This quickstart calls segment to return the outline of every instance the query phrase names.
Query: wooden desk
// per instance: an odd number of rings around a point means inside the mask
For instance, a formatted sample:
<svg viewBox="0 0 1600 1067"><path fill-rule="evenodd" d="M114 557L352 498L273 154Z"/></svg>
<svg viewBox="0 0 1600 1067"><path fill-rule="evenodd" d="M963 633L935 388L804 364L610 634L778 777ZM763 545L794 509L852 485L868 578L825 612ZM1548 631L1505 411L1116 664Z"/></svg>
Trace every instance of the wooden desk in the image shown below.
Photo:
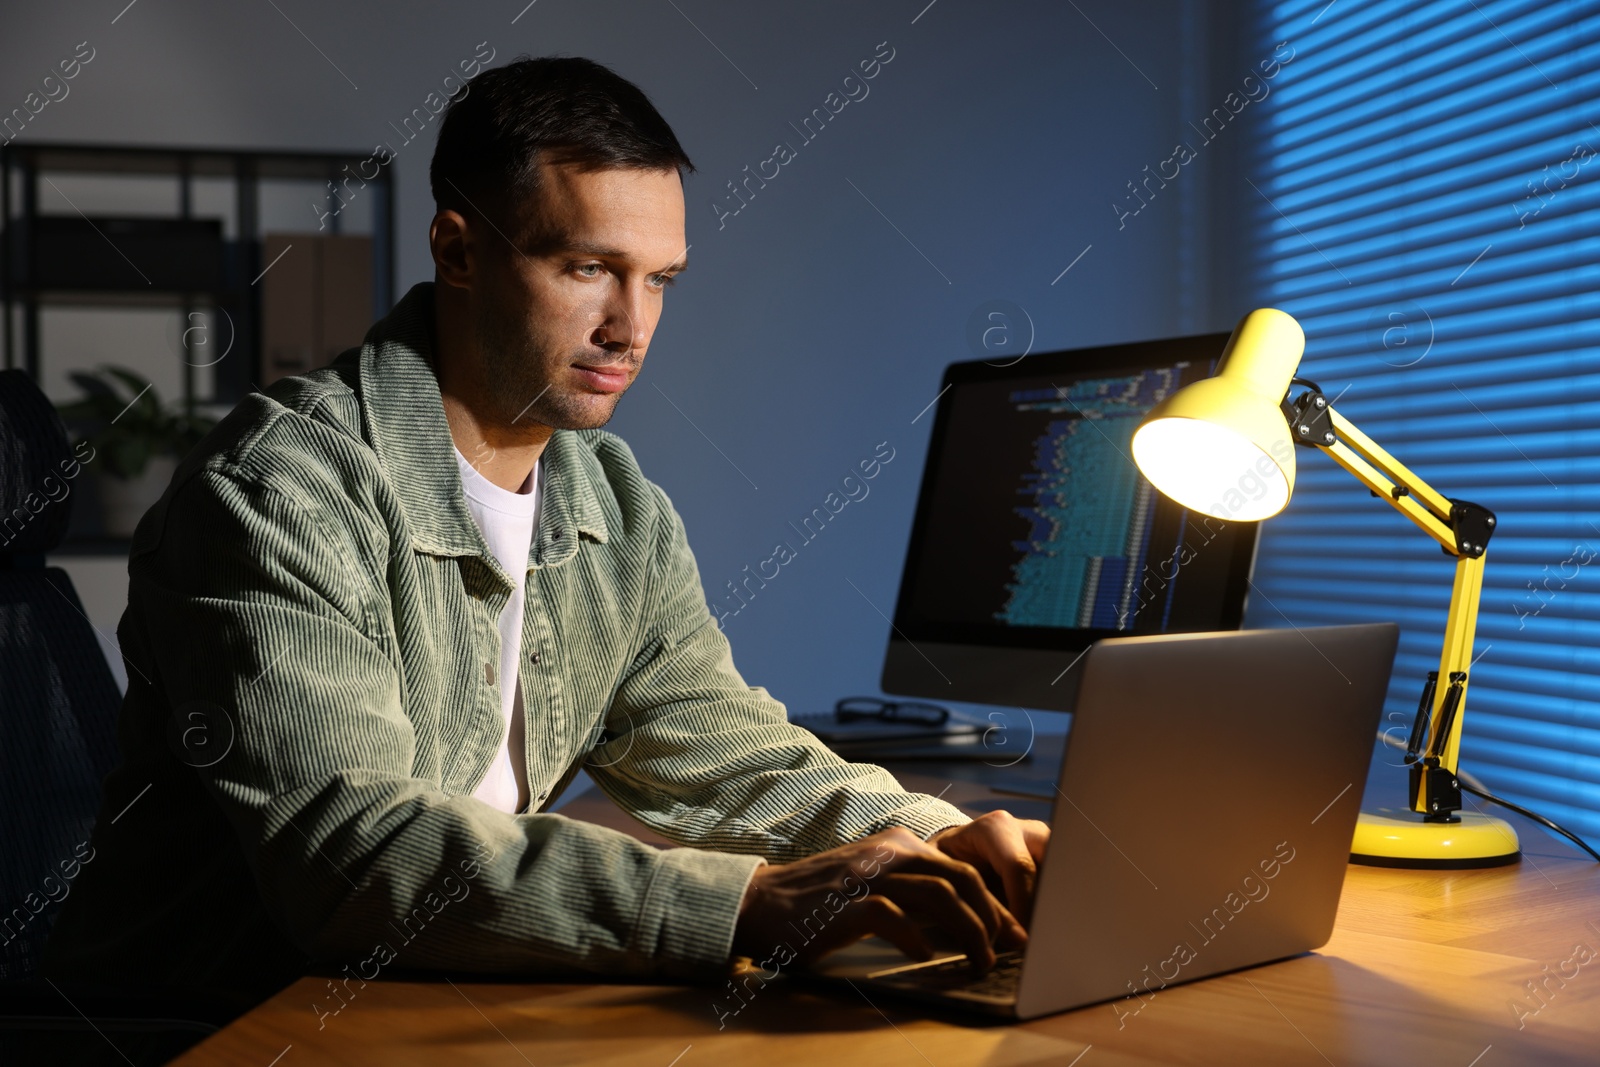
<svg viewBox="0 0 1600 1067"><path fill-rule="evenodd" d="M1453 1067L1600 1063L1600 866L1514 815L1527 857L1516 867L1470 872L1412 872L1350 866L1333 939L1317 953L1160 992L1129 1018L1104 1004L1016 1025L928 1012L881 997L823 991L784 979L769 984L723 1031L716 1027L717 988L377 979L321 1028L311 1004L324 996L326 977L302 979L175 1061L179 1064L296 1067L302 1064L462 1065L691 1067L825 1063L830 1067L917 1067L1201 1064L1342 1067L1361 1064L1447 1065ZM969 810L993 808L996 798L980 783L933 774L932 765L895 767L908 787L938 793ZM592 793L573 800L563 813L651 836L602 797ZM1404 776L1376 760L1367 802L1392 802ZM1525 984L1545 982L1542 1007Z"/></svg>

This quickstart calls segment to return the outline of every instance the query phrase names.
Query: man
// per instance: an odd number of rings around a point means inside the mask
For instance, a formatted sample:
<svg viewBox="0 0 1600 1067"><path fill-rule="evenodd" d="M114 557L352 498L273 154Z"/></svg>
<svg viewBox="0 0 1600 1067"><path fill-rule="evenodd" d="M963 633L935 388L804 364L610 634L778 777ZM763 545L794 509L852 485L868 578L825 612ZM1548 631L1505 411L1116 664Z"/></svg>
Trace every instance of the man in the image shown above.
<svg viewBox="0 0 1600 1067"><path fill-rule="evenodd" d="M437 280L419 285L332 366L248 396L186 460L132 541L129 604L118 631L130 679L120 723L121 765L108 777L92 848L49 942L47 974L154 988L234 991L247 1004L318 965L367 981L389 966L540 976L576 972L680 978L713 977L736 955L765 956L807 920L806 960L872 932L925 959L924 925L941 925L985 968L996 947L1019 945L1047 828L999 812L974 821L937 798L904 792L882 768L845 762L786 720L783 705L742 680L709 613L681 520L620 439L601 430L640 368L672 278L687 266L681 172L693 168L669 127L636 87L587 59L539 59L482 72L445 116L430 173L438 209L429 232ZM583 768L609 796L653 830L691 848L663 849L546 810Z"/></svg>

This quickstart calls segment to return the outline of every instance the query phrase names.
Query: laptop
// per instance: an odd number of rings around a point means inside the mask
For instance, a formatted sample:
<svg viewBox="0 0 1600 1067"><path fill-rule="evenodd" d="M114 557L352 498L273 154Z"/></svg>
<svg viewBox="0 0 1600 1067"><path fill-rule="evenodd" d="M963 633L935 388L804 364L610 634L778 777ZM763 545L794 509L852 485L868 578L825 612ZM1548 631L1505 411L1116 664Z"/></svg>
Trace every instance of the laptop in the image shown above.
<svg viewBox="0 0 1600 1067"><path fill-rule="evenodd" d="M914 963L883 939L869 937L812 963L806 976L987 1014L1027 1019L1111 1000L1119 1016L1140 1012L1164 988L1315 950L1331 935L1397 642L1398 626L1381 624L1112 638L1095 643L1086 656L1053 806L1052 835L1039 873L1029 943L982 977L970 974L965 956L952 952Z"/></svg>

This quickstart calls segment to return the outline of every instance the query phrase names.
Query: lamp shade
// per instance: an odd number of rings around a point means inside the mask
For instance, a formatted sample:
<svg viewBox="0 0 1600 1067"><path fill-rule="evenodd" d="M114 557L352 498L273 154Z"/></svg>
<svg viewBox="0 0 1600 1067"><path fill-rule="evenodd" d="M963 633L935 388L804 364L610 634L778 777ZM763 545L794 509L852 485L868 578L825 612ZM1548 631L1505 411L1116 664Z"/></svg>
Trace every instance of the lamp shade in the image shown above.
<svg viewBox="0 0 1600 1067"><path fill-rule="evenodd" d="M1247 315L1236 328L1213 376L1186 386L1153 408L1135 433L1131 445L1135 462L1154 487L1186 508L1225 520L1254 521L1271 517L1285 508L1292 494L1296 469L1293 442L1287 420L1280 409L1304 350L1304 333L1294 318L1277 309L1258 309Z"/></svg>

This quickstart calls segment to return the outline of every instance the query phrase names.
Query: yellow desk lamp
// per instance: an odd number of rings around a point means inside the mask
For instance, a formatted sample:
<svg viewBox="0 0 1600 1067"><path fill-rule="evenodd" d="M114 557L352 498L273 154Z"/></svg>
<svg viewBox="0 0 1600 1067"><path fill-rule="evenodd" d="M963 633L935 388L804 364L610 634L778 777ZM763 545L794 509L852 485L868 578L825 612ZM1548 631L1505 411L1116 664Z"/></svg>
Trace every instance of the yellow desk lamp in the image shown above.
<svg viewBox="0 0 1600 1067"><path fill-rule="evenodd" d="M1144 476L1160 491L1188 509L1226 520L1255 521L1270 518L1288 505L1296 474L1294 444L1318 448L1432 537L1457 561L1439 671L1429 674L1406 751L1410 774L1410 811L1383 809L1361 813L1352 846L1352 861L1382 866L1448 868L1496 866L1517 861L1520 854L1516 831L1502 819L1465 811L1456 769L1487 542L1495 529L1495 515L1479 505L1443 497L1334 411L1316 384L1294 377L1304 350L1305 336L1296 320L1282 311L1261 308L1248 314L1236 328L1213 376L1188 385L1152 409L1132 438L1133 457ZM1306 387L1293 401L1287 396L1293 383Z"/></svg>

